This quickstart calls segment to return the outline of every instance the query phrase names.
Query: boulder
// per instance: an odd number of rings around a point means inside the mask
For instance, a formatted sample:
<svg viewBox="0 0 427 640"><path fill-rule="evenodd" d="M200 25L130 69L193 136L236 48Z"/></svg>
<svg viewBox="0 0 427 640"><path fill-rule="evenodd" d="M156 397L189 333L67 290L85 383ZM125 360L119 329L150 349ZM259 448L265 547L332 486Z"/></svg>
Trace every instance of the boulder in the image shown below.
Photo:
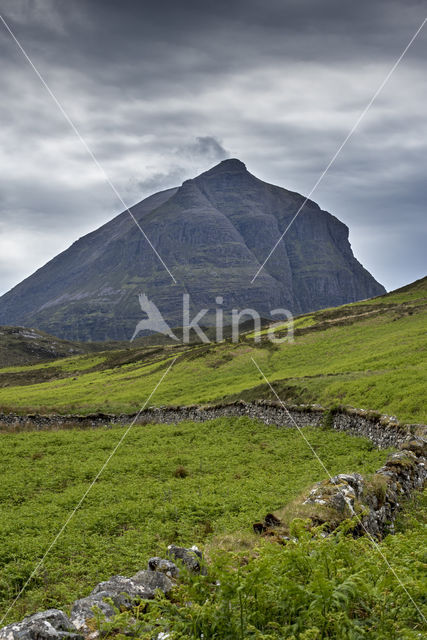
<svg viewBox="0 0 427 640"><path fill-rule="evenodd" d="M115 612L113 606L104 599L111 599L115 608L121 610L130 609L137 600L153 599L158 589L167 595L171 590L173 585L169 578L161 572L142 570L130 578L118 575L98 584L93 590L90 595L77 601L73 604L70 618L75 627L88 634L89 628L86 622L94 617L93 607L97 607L107 619L111 618Z"/></svg>
<svg viewBox="0 0 427 640"><path fill-rule="evenodd" d="M359 474L355 473L353 474L340 474L333 477L328 481L317 483L311 491L303 504L316 504L329 507L333 509L343 516L346 515L353 515L354 511L355 501L359 499L363 492L363 477Z"/></svg>
<svg viewBox="0 0 427 640"><path fill-rule="evenodd" d="M200 550L194 545L190 548L178 547L174 545L168 545L168 555L175 560L181 561L184 566L190 571L194 573L198 573L200 572L205 573L205 569L201 567L202 554Z"/></svg>
<svg viewBox="0 0 427 640"><path fill-rule="evenodd" d="M148 562L148 570L161 572L170 578L176 578L179 574L179 570L177 566L172 561L158 557L151 557Z"/></svg>
<svg viewBox="0 0 427 640"><path fill-rule="evenodd" d="M422 456L427 457L427 442L424 438L415 436L411 436L405 440L400 444L399 449L403 450L407 450L413 452L417 456Z"/></svg>
<svg viewBox="0 0 427 640"><path fill-rule="evenodd" d="M63 611L56 609L50 609L43 612L40 612L25 618L20 623L14 623L0 629L0 640L83 640L83 636L79 633L77 629Z"/></svg>

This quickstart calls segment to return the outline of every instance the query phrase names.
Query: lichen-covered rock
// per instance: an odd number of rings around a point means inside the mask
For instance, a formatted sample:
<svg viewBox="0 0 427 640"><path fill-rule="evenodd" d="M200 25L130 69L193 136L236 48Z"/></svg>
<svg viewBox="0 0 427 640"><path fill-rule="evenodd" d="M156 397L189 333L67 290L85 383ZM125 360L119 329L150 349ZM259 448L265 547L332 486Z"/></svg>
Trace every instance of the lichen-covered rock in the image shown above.
<svg viewBox="0 0 427 640"><path fill-rule="evenodd" d="M363 477L359 474L340 474L333 477L328 481L317 483L310 492L303 504L316 504L327 507L336 511L342 516L349 516L354 515L355 501L361 497L363 490Z"/></svg>
<svg viewBox="0 0 427 640"><path fill-rule="evenodd" d="M14 623L0 629L0 640L83 640L83 636L79 633L77 629L63 611L56 609L50 609L43 612L40 612L25 618L20 623Z"/></svg>
<svg viewBox="0 0 427 640"><path fill-rule="evenodd" d="M190 548L178 547L174 545L168 545L168 555L175 560L181 561L186 567L190 571L196 573L202 572L204 574L204 570L201 566L202 554L198 547L194 545Z"/></svg>
<svg viewBox="0 0 427 640"><path fill-rule="evenodd" d="M171 590L173 585L169 578L163 573L144 570L129 578L122 576L113 576L110 580L99 583L93 590L89 596L76 601L73 605L70 618L76 628L86 633L89 632L88 621L94 617L94 607L100 610L107 619L114 615L114 607L104 599L111 599L115 607L121 610L130 609L138 599L153 599L158 589L167 595Z"/></svg>
<svg viewBox="0 0 427 640"><path fill-rule="evenodd" d="M391 454L387 460L384 466L387 468L398 469L403 471L407 473L414 467L417 461L417 456L411 451L405 449L398 452Z"/></svg>
<svg viewBox="0 0 427 640"><path fill-rule="evenodd" d="M148 571L154 571L161 572L170 578L176 578L179 574L179 570L175 563L169 560L158 557L151 557L148 562Z"/></svg>
<svg viewBox="0 0 427 640"><path fill-rule="evenodd" d="M427 457L427 441L421 437L413 436L410 437L400 444L399 449L413 452L417 456L422 456Z"/></svg>
<svg viewBox="0 0 427 640"><path fill-rule="evenodd" d="M110 597L109 593L105 592L94 595L90 595L84 598L77 600L73 603L70 617L75 627L86 635L91 631L87 622L95 617L94 609L99 612L107 619L112 618L115 614L114 607L109 603L104 601L104 598Z"/></svg>
<svg viewBox="0 0 427 640"><path fill-rule="evenodd" d="M326 524L329 532L334 530L339 523L346 518L356 516L354 534L361 535L365 533L377 537L393 532L393 522L400 507L402 499L407 498L414 491L423 487L427 478L427 440L420 433L406 437L400 446L400 450L391 454L382 468L377 471L372 478L366 480L359 474L339 474L328 480L316 483L302 504L313 507L306 512L313 525ZM283 523L270 522L267 515L265 521L253 524L254 531L268 536Z"/></svg>

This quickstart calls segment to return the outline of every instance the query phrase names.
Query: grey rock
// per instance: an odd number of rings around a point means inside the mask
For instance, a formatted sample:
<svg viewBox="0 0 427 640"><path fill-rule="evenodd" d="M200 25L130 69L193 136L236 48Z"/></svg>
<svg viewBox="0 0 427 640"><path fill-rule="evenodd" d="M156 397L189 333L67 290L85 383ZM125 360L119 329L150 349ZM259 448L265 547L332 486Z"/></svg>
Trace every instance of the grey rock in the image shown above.
<svg viewBox="0 0 427 640"><path fill-rule="evenodd" d="M363 478L358 474L341 474L331 478L329 482L320 482L315 485L304 502L306 504L316 504L330 507L342 514L353 515L355 500L360 496L363 490Z"/></svg>
<svg viewBox="0 0 427 640"><path fill-rule="evenodd" d="M102 592L95 595L91 595L73 602L70 618L75 627L86 634L89 634L89 628L87 622L92 619L95 615L94 609L100 612L107 620L113 617L115 613L113 606L103 600L104 598L108 598L112 595L107 592Z"/></svg>
<svg viewBox="0 0 427 640"><path fill-rule="evenodd" d="M158 557L151 557L148 562L148 570L161 572L169 577L176 578L179 574L179 570L177 566L172 561Z"/></svg>
<svg viewBox="0 0 427 640"><path fill-rule="evenodd" d="M173 585L169 578L164 573L144 570L139 572L130 578L118 575L97 585L88 597L78 600L73 604L70 619L78 630L88 631L87 621L94 617L93 607L97 607L107 619L114 615L114 609L109 603L105 602L106 598L111 599L115 607L122 610L131 608L137 600L153 599L158 588L168 595Z"/></svg>
<svg viewBox="0 0 427 640"><path fill-rule="evenodd" d="M410 451L417 456L427 456L427 441L423 438L415 436L411 436L403 441L398 448Z"/></svg>
<svg viewBox="0 0 427 640"><path fill-rule="evenodd" d="M363 491L364 485L363 477L357 473L351 474L338 474L332 478L332 482L339 485L343 483L347 484L352 487L355 493L356 498L358 498L362 495Z"/></svg>
<svg viewBox="0 0 427 640"><path fill-rule="evenodd" d="M175 560L181 561L186 567L190 571L196 573L200 572L202 568L202 573L205 573L205 569L201 567L202 554L200 550L195 546L190 548L178 547L174 545L168 545L168 555Z"/></svg>
<svg viewBox="0 0 427 640"><path fill-rule="evenodd" d="M375 537L379 537L394 530L393 522L400 507L401 496L408 497L415 490L423 487L427 478L427 468L425 454L425 438L412 436L403 440L399 451L391 454L382 468L376 472L377 480L383 480L385 486L376 488L364 483L363 477L357 473L351 474L339 474L327 482L320 482L315 485L305 500L305 504L315 504L331 507L343 517L355 513L355 500L359 503L361 518L356 528L359 534L368 533Z"/></svg>
<svg viewBox="0 0 427 640"><path fill-rule="evenodd" d="M13 623L1 629L0 630L0 640L83 640L83 636L79 634L77 629L63 611L56 609L50 609L25 618L20 623Z"/></svg>
<svg viewBox="0 0 427 640"><path fill-rule="evenodd" d="M137 295L142 291L156 304L170 327L182 326L182 293L190 289L193 309L209 308L203 324L215 325L215 296L226 294L224 305L225 318L229 320L232 308L254 308L265 318L271 317L271 310L277 308L290 309L294 314L343 304L384 294L385 290L354 257L348 237L349 228L314 202L297 193L263 182L250 173L240 160L228 159L177 188L154 194L132 207L132 212L179 282L185 280L186 287L171 287L169 277L126 211L95 231L78 240L69 248L1 297L0 324L31 326L68 340L98 341L130 339L141 316ZM281 242L253 284L246 286L301 207L301 212L292 225L285 242Z"/></svg>

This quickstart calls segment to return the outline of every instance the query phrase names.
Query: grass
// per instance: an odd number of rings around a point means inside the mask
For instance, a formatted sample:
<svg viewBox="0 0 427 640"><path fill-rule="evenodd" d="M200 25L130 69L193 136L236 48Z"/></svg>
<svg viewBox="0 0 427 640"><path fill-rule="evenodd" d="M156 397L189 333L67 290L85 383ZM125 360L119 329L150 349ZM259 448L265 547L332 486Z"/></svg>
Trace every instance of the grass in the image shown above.
<svg viewBox="0 0 427 640"><path fill-rule="evenodd" d="M427 422L427 412L423 399L426 382L425 353L426 343L425 330L426 314L421 312L399 317L387 312L381 315L367 316L349 325L331 326L321 331L308 330L302 335L297 336L294 344L271 345L268 341L256 346L249 338L236 345L229 342L180 350L178 361L157 392L152 402L158 405L207 403L247 394L263 382L251 359L255 359L270 381L288 389L283 400L319 402L327 406L342 403L395 415L402 421ZM161 355L103 369L100 355L79 358L51 364L69 369L66 377L60 377L55 368L55 377L45 382L0 387L0 406L3 410L77 412L87 413L97 411L132 413L140 408L154 387L173 356L174 348L169 346Z"/></svg>
<svg viewBox="0 0 427 640"><path fill-rule="evenodd" d="M53 606L62 607L76 598L88 594L96 583L118 573L130 575L145 567L149 556L165 554L167 544L209 544L210 540L238 531L251 538L252 523L291 500L325 475L297 431L290 429L278 429L247 418L224 418L201 424L135 426L130 433L47 558L42 569L7 617L9 621L20 619L26 614ZM1 434L0 539L0 601L3 612L24 584L52 540L124 432L121 427L87 430ZM304 433L331 473L357 471L365 473L374 472L383 462L388 452L375 450L369 441L336 432L306 428Z"/></svg>

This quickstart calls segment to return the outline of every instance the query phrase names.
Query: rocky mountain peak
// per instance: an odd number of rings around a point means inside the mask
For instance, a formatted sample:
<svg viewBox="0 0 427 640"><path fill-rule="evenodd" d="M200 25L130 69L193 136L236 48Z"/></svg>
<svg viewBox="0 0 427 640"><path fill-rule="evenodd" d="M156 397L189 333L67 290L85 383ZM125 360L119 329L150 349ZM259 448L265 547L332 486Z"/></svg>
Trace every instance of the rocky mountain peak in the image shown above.
<svg viewBox="0 0 427 640"><path fill-rule="evenodd" d="M129 340L142 316L137 296L143 292L159 309L170 328L182 326L182 293L190 293L193 310L209 309L202 322L207 325L215 324L215 297L224 297L224 314L229 316L231 309L253 308L263 318L269 318L271 309L284 308L296 314L380 295L385 291L354 257L349 244L347 226L309 200L281 241L281 237L304 200L304 196L260 180L246 169L245 164L236 158L228 158L180 187L156 194L132 207L145 232L176 279L175 285L148 243L127 214L123 214L79 241L0 298L0 324L31 326L70 340ZM252 284L252 278L278 240L277 250Z"/></svg>
<svg viewBox="0 0 427 640"><path fill-rule="evenodd" d="M203 174L201 175L212 175L222 173L248 173L246 166L243 162L236 158L230 158L222 161Z"/></svg>

